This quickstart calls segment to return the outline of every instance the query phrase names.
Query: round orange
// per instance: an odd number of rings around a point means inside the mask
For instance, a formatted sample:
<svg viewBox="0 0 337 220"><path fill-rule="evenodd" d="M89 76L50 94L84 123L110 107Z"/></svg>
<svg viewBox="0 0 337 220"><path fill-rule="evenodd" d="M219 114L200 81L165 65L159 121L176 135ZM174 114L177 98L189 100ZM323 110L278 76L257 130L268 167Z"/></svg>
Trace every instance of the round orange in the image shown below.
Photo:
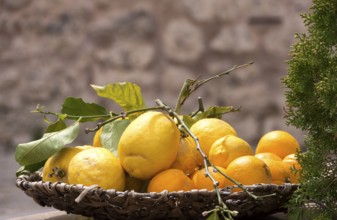
<svg viewBox="0 0 337 220"><path fill-rule="evenodd" d="M265 152L269 152L273 153L277 155L282 159L287 155L295 153L300 150L300 146L297 140L289 133L285 131L277 130L269 132L262 136L257 145L256 150L256 154Z"/></svg>
<svg viewBox="0 0 337 220"><path fill-rule="evenodd" d="M165 190L172 191L181 191L179 190L188 191L194 189L195 187L193 182L182 170L178 169L168 169L163 171L162 171L155 175L150 181L147 190L147 192L161 192Z"/></svg>
<svg viewBox="0 0 337 220"><path fill-rule="evenodd" d="M272 183L272 177L271 172L268 166L260 159L254 156L243 156L236 159L231 162L228 166L226 170L227 171L227 175L229 176L238 182L244 185L251 185L261 183L269 184Z"/></svg>
<svg viewBox="0 0 337 220"><path fill-rule="evenodd" d="M248 143L244 140L236 136L231 135L227 135L223 137L214 142L209 152L209 158L210 162L214 164L216 166L218 166L226 168L230 162L239 157L247 155L253 155L254 153L252 149Z"/></svg>
<svg viewBox="0 0 337 220"><path fill-rule="evenodd" d="M205 168L203 168L201 169L196 171L193 176L192 179L196 188L199 189L201 189L214 190L214 186L212 180L208 177L206 177L205 172ZM208 170L214 179L219 183L218 187L221 188L223 188L232 185L232 182L219 172L217 172L212 168L214 167L208 167ZM226 174L227 173L225 168L217 166L218 169L222 172Z"/></svg>
<svg viewBox="0 0 337 220"><path fill-rule="evenodd" d="M289 154L291 155L287 155L282 161L286 168L287 169L290 171L290 182L293 183L297 184L300 181L298 181L300 174L299 172L302 168L298 161L296 157L296 154Z"/></svg>

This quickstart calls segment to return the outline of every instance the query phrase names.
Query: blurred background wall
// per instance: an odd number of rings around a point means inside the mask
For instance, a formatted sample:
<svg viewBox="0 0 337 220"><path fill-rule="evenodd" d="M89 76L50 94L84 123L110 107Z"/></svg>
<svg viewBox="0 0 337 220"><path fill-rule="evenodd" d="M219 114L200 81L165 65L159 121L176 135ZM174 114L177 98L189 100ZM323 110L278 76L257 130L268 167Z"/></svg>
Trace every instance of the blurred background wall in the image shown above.
<svg viewBox="0 0 337 220"><path fill-rule="evenodd" d="M120 111L107 100L97 97L90 84L104 85L113 82L130 81L140 85L148 106L155 105L154 99L159 98L173 107L183 82L189 78L194 79L199 75L204 79L234 66L254 61L253 65L211 82L200 88L195 95L190 98L183 109L185 113L197 108L197 97L202 96L206 107L213 105L231 105L235 107L241 107L241 111L225 115L224 119L236 129L239 136L246 140L254 147L259 139L264 133L274 129L282 129L291 132L302 143L303 137L300 131L285 125L284 114L285 100L283 86L280 79L287 73L286 61L296 32L306 32L300 14L307 11L311 2L307 0L182 0L178 1L166 0L95 0L0 0L0 167L0 217L21 213L46 210L36 204L15 187L15 171L19 168L14 159L14 152L17 144L30 141L39 137L46 126L41 115L29 113L39 104L45 106L47 111L59 111L64 99L70 96L81 97L87 102L97 102L116 112ZM93 134L85 135L84 130L77 143L90 144Z"/></svg>
<svg viewBox="0 0 337 220"><path fill-rule="evenodd" d="M296 32L305 32L300 14L308 10L311 1L299 0L272 1L268 0L183 0L179 1L163 0L116 1L106 0L55 0L51 1L39 0L1 0L0 5L0 113L1 120L0 148L13 153L18 143L29 141L39 136L46 126L41 115L29 113L39 104L46 106L46 110L59 111L64 99L69 96L81 97L88 102L96 102L118 112L110 102L97 97L90 84L104 85L113 82L130 81L138 84L141 88L148 105L155 105L154 99L159 98L173 107L184 80L188 78L194 79L199 75L204 78L231 68L232 66L254 61L253 65L211 82L200 89L186 104L183 110L188 112L197 108L197 97L201 95L206 106L215 105L230 105L241 107L241 111L225 115L224 119L234 126L240 136L255 146L262 134L273 129L285 129L301 138L300 132L293 128L286 127L284 119L284 89L280 79L287 73L286 61ZM86 144L92 136L83 134L79 141Z"/></svg>

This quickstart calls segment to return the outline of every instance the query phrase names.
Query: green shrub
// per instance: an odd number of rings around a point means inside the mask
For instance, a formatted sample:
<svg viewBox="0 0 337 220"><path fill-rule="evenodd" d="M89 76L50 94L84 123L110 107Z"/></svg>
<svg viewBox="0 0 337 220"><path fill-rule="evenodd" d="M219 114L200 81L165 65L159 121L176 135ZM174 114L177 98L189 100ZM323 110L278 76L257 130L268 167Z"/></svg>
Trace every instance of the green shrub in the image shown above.
<svg viewBox="0 0 337 220"><path fill-rule="evenodd" d="M294 195L289 204L290 219L335 219L337 211L337 0L314 0L309 13L302 15L305 26L306 25L308 32L304 34L300 34L296 35L296 43L292 46L290 55L291 57L288 63L288 73L283 82L287 89L286 94L286 105L287 103L286 115L287 123L292 125L306 132L305 145L307 149L306 153L298 155L302 169L300 181L301 187ZM306 207L308 204L315 206L310 208Z"/></svg>

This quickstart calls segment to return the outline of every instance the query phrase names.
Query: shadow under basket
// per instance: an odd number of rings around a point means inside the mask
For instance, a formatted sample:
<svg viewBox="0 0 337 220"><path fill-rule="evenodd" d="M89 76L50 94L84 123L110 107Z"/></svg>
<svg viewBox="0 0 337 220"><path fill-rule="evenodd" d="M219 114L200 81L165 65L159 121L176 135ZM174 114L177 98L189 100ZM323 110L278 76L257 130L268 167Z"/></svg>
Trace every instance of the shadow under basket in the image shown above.
<svg viewBox="0 0 337 220"><path fill-rule="evenodd" d="M17 187L24 191L27 195L33 198L35 202L42 206L49 206L68 213L77 214L90 217L101 220L110 219L166 219L205 219L202 213L213 209L218 203L216 191L198 190L171 192L165 191L158 193L140 193L132 191L117 191L112 189L104 190L99 187L87 187L80 184L76 185L61 183L42 182L41 173L35 172L36 173L22 175L17 178L16 183ZM228 189L222 189L220 193L223 200L229 209L238 211L236 218L242 218L264 216L279 212L287 212L284 206L290 198L292 194L299 186L295 184L285 184L281 185L267 184L255 184L257 185L247 186L248 190L257 196L273 195L256 200L244 192L229 192Z"/></svg>

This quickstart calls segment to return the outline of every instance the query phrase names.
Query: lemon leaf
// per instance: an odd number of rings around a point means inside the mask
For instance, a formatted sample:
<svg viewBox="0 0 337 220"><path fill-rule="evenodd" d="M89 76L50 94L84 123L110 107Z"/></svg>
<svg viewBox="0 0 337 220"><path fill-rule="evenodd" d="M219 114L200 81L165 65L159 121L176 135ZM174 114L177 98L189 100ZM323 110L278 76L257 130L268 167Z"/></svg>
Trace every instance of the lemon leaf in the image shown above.
<svg viewBox="0 0 337 220"><path fill-rule="evenodd" d="M27 165L31 165L45 160L55 153L61 149L67 144L71 143L78 136L79 130L79 122L75 122L75 123L64 129L60 131L48 133L45 133L42 138L37 140L26 143L19 144L16 149L15 158L18 163L23 166Z"/></svg>
<svg viewBox="0 0 337 220"><path fill-rule="evenodd" d="M104 147L108 149L117 156L117 154L118 144L121 136L126 128L130 123L130 120L126 119L122 120L120 120L114 121L103 126L102 132L101 135L101 142L103 146Z"/></svg>
<svg viewBox="0 0 337 220"><path fill-rule="evenodd" d="M239 110L239 108L237 109L232 106L212 106L208 108L204 113L205 114L207 118L221 118L222 115L230 112L234 112Z"/></svg>
<svg viewBox="0 0 337 220"><path fill-rule="evenodd" d="M46 130L45 133L48 133L60 131L66 128L67 126L64 121L65 120L63 120L59 118L57 121L49 125Z"/></svg>
<svg viewBox="0 0 337 220"><path fill-rule="evenodd" d="M61 114L66 114L69 119L77 120L81 117L81 122L93 121L97 121L99 119L103 119L109 117L109 112L103 107L95 103L88 103L84 102L81 98L69 97L65 99L61 109Z"/></svg>
<svg viewBox="0 0 337 220"><path fill-rule="evenodd" d="M218 215L217 211L213 211L211 215L208 217L207 216L207 220L220 220L219 216Z"/></svg>
<svg viewBox="0 0 337 220"><path fill-rule="evenodd" d="M139 86L133 83L127 82L121 82L123 83L118 83L110 84L103 86L91 85L92 87L96 92L98 96L106 98L111 99L123 108L124 111L136 110L137 109L143 108L145 107L145 103Z"/></svg>
<svg viewBox="0 0 337 220"><path fill-rule="evenodd" d="M188 121L188 125L190 126L194 123L201 119L208 118L218 118L220 119L224 113L225 114L231 112L239 111L240 108L235 108L232 106L212 106L207 109L207 110L202 112L200 111L191 113L190 118L186 117L186 119L190 119ZM185 122L185 117L184 120Z"/></svg>

